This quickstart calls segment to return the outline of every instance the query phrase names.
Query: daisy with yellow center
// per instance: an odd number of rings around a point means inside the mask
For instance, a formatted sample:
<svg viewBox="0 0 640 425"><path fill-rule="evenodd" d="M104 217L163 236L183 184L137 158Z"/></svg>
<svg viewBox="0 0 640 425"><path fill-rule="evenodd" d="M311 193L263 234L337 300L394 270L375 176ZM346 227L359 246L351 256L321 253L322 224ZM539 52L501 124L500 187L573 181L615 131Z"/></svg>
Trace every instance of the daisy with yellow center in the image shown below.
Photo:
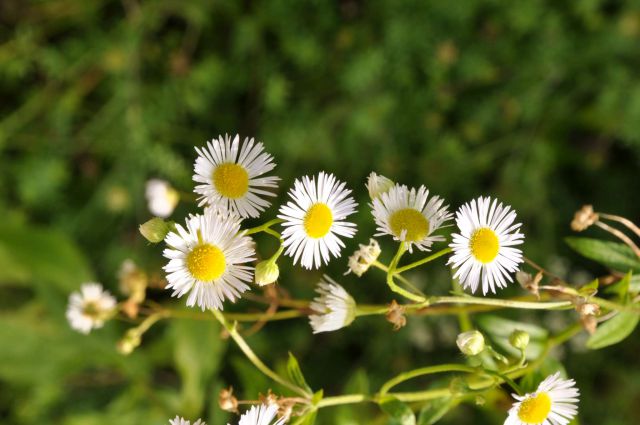
<svg viewBox="0 0 640 425"><path fill-rule="evenodd" d="M339 181L331 174L320 172L317 178L306 176L295 181L294 186L289 193L291 201L281 207L278 217L284 220L283 224L285 228L282 234L286 255L293 257L295 265L299 259L303 267L309 269L318 268L324 263L328 263L331 255L338 258L344 245L338 236L351 237L356 233L355 224L345 221L348 216L354 213L357 205L353 198L349 196L351 191L345 188L345 183Z"/></svg>
<svg viewBox="0 0 640 425"><path fill-rule="evenodd" d="M423 251L428 251L434 242L446 240L443 236L433 235L444 223L452 217L448 210L448 206L443 206L444 200L436 196L429 197L429 192L425 186L410 189L406 186L396 184L386 192L382 193L372 201L372 211L377 227L378 232L376 236L387 234L393 236L394 240L406 243L410 253L414 245Z"/></svg>
<svg viewBox="0 0 640 425"><path fill-rule="evenodd" d="M462 206L456 214L456 223L460 232L453 234L453 240L450 246L453 250L453 254L448 262L455 270L454 278L458 278L463 288L470 288L474 294L481 282L484 296L489 292L496 293L496 287L503 288L507 286L507 282L513 282L510 274L519 270L519 264L523 262L522 251L513 247L523 243L524 235L519 232L521 223L514 223L517 214L510 207L488 197L481 197Z"/></svg>
<svg viewBox="0 0 640 425"><path fill-rule="evenodd" d="M517 400L509 411L509 416L505 421L504 425L566 425L577 415L577 407L576 405L579 400L579 391L575 386L575 381L571 379L569 380L561 379L559 373L547 377L538 387L536 392L522 396L512 395Z"/></svg>
<svg viewBox="0 0 640 425"><path fill-rule="evenodd" d="M196 148L199 157L195 160L193 180L198 184L194 189L196 193L200 195L199 206L206 204L236 213L243 218L258 217L271 203L263 198L267 196L274 196L273 192L268 189L277 187L278 177L273 176L261 177L275 167L272 156L264 152L262 143L246 138L240 147L239 135L235 135L233 142L229 136L221 137L209 141L204 149Z"/></svg>
<svg viewBox="0 0 640 425"><path fill-rule="evenodd" d="M247 283L253 279L252 268L245 264L254 260L255 253L251 238L240 234L240 225L237 219L227 217L213 209L207 208L203 215L190 216L186 222L186 228L176 224L176 231L168 234L165 239L168 247L163 254L170 261L164 268L167 274L167 289L173 289L173 296L181 297L188 292L187 306L197 305L203 310L211 308L223 310L223 300L228 299L233 302L244 292L249 289Z"/></svg>

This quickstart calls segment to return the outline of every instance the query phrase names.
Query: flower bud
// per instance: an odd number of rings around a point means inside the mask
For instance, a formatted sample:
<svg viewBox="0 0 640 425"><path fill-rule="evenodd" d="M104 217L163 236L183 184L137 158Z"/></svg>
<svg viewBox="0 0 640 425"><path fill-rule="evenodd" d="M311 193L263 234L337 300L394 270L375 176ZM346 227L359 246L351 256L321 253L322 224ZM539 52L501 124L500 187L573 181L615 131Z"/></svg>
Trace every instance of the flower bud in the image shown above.
<svg viewBox="0 0 640 425"><path fill-rule="evenodd" d="M129 355L140 345L141 341L140 335L137 328L128 330L125 335L117 344L117 348L118 352L124 355Z"/></svg>
<svg viewBox="0 0 640 425"><path fill-rule="evenodd" d="M520 330L514 330L509 337L509 343L515 348L522 351L525 350L529 343L530 337L528 333L524 331Z"/></svg>
<svg viewBox="0 0 640 425"><path fill-rule="evenodd" d="M473 330L462 333L458 335L456 342L459 348L462 353L468 356L474 356L479 354L483 351L485 347L485 343L483 335L477 330Z"/></svg>
<svg viewBox="0 0 640 425"><path fill-rule="evenodd" d="M158 243L164 240L166 236L171 230L170 225L161 218L155 217L140 225L139 230L142 235L151 243Z"/></svg>
<svg viewBox="0 0 640 425"><path fill-rule="evenodd" d="M368 177L366 185L371 199L373 200L389 190L393 187L395 183L391 180L384 176L378 175L373 171Z"/></svg>
<svg viewBox="0 0 640 425"><path fill-rule="evenodd" d="M260 262L256 265L255 272L255 281L257 285L264 286L273 283L278 279L279 275L279 268L275 261L266 260Z"/></svg>

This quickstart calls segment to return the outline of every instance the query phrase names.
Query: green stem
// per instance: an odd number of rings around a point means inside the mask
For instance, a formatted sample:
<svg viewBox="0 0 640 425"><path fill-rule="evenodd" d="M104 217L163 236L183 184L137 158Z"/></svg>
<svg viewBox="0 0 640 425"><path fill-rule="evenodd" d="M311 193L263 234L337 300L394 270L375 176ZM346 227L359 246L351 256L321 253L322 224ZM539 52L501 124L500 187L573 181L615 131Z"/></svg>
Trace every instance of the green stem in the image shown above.
<svg viewBox="0 0 640 425"><path fill-rule="evenodd" d="M268 377L294 392L308 399L309 399L313 396L305 390L297 386L279 375L264 364L240 335L234 326L230 326L225 319L222 313L217 310L210 310L216 318L229 333L232 338L245 355L252 363L255 367Z"/></svg>
<svg viewBox="0 0 640 425"><path fill-rule="evenodd" d="M396 272L396 267L400 259L406 250L406 244L402 241L399 246L398 250L396 254L392 260L387 271L387 278L386 280L389 287L392 291L397 293L412 301L421 302L425 301L424 297L414 294L397 285L394 281L394 276Z"/></svg>
<svg viewBox="0 0 640 425"><path fill-rule="evenodd" d="M433 254L415 262L411 263L407 265L396 269L395 272L399 274L409 270L427 263L436 259L451 252L452 250L451 248L447 247Z"/></svg>
<svg viewBox="0 0 640 425"><path fill-rule="evenodd" d="M456 372L479 373L478 369L470 366L459 364L442 364L444 365L431 366L417 369L397 375L397 376L389 380L381 387L380 392L381 395L387 394L389 390L395 386L403 382L416 377L423 376L431 374L449 372Z"/></svg>
<svg viewBox="0 0 640 425"><path fill-rule="evenodd" d="M270 230L270 227L276 224L282 223L285 220L279 219L273 219L259 226L254 227L246 230L244 234L249 235L269 230Z"/></svg>
<svg viewBox="0 0 640 425"><path fill-rule="evenodd" d="M345 395L331 397L327 397L320 400L316 406L317 408L321 408L331 406L360 403L366 401L372 400L367 396L363 394L349 394Z"/></svg>
<svg viewBox="0 0 640 425"><path fill-rule="evenodd" d="M569 309L573 307L572 301L544 302L533 302L519 301L504 299L484 298L468 296L434 296L429 299L430 304L453 303L464 304L487 305L510 308L544 310Z"/></svg>

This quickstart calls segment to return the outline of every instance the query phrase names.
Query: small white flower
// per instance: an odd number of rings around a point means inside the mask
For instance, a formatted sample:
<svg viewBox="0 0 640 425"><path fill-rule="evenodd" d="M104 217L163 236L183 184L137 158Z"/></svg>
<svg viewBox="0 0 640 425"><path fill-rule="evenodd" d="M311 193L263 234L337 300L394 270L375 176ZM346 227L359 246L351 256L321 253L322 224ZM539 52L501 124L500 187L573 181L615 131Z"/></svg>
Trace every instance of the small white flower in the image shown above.
<svg viewBox="0 0 640 425"><path fill-rule="evenodd" d="M475 292L481 282L484 296L489 292L496 293L496 286L503 288L507 286L507 281L512 282L510 274L519 270L519 264L523 262L522 251L512 246L523 244L524 235L519 232L521 223L514 224L516 213L510 207L488 197L481 197L462 206L456 213L456 222L461 234L453 234L453 241L449 246L453 249L453 254L448 262L455 270L454 278L458 278L463 288L471 288L471 293Z"/></svg>
<svg viewBox="0 0 640 425"><path fill-rule="evenodd" d="M373 200L372 211L377 227L378 232L376 236L387 234L392 236L397 241L406 242L408 250L412 252L412 246L416 245L421 251L428 251L434 242L446 240L443 236L432 235L446 222L453 216L447 210L448 206L443 206L444 200L436 196L429 197L429 192L424 185L417 190L414 188L410 189L406 186L397 184L389 190Z"/></svg>
<svg viewBox="0 0 640 425"><path fill-rule="evenodd" d="M250 287L245 283L251 281L253 268L245 264L254 260L255 253L252 239L240 233L240 226L237 220L225 218L212 209L205 209L204 215L192 215L186 221L186 229L180 225L176 225L176 231L168 234L165 240L168 246L162 254L171 261L164 267L168 282L167 289L173 289L173 296L181 297L188 292L187 306L197 305L203 310L210 308L223 310L223 300L228 299L233 302Z"/></svg>
<svg viewBox="0 0 640 425"><path fill-rule="evenodd" d="M173 420L169 420L170 424L171 425L191 425L189 421L182 418L178 416L176 416ZM198 419L197 421L192 424L195 425L206 425L206 423L201 421L201 419Z"/></svg>
<svg viewBox="0 0 640 425"><path fill-rule="evenodd" d="M378 197L382 194L387 192L394 186L394 182L386 177L372 172L368 177L366 185L370 196L372 200Z"/></svg>
<svg viewBox="0 0 640 425"><path fill-rule="evenodd" d="M359 248L353 255L349 257L348 264L348 269L345 275L351 272L360 277L364 274L377 259L381 252L380 246L376 240L370 239L369 245L359 244Z"/></svg>
<svg viewBox="0 0 640 425"><path fill-rule="evenodd" d="M238 425L281 425L285 423L285 419L279 419L274 422L272 422L276 416L278 411L278 406L274 404L272 405L264 405L254 406L243 414L240 418Z"/></svg>
<svg viewBox="0 0 640 425"><path fill-rule="evenodd" d="M152 179L146 182L146 190L145 192L149 210L154 216L165 218L171 215L179 201L179 195L177 191L171 187L169 183L163 180L157 179Z"/></svg>
<svg viewBox="0 0 640 425"><path fill-rule="evenodd" d="M535 392L524 396L512 395L517 400L509 411L509 415L503 425L566 425L577 415L577 404L579 400L579 391L575 386L575 381L571 379L567 380L561 379L559 372L544 379Z"/></svg>
<svg viewBox="0 0 640 425"><path fill-rule="evenodd" d="M71 328L87 335L93 329L101 328L106 320L116 307L116 299L98 283L86 283L81 286L80 292L75 292L70 295L68 306L66 312L66 316Z"/></svg>
<svg viewBox="0 0 640 425"><path fill-rule="evenodd" d="M352 323L355 318L356 312L356 304L354 300L347 292L344 288L334 281L329 276L325 275L317 286L316 291L320 296L315 298L309 307L317 314L309 315L310 323L314 333L334 331L347 326Z"/></svg>
<svg viewBox="0 0 640 425"><path fill-rule="evenodd" d="M295 181L294 188L290 190L289 195L292 200L280 208L278 217L284 220L282 224L285 228L282 235L286 249L285 255L293 257L294 265L300 260L302 266L307 269L318 268L324 263L329 263L331 253L334 257L339 257L344 244L337 236L351 237L356 233L355 224L343 220L354 213L357 205L353 198L349 196L351 191L345 188L345 183L337 181L333 175L320 172L317 178L306 176Z"/></svg>
<svg viewBox="0 0 640 425"><path fill-rule="evenodd" d="M275 168L272 156L264 152L263 144L246 137L241 147L238 134L231 142L230 136L220 137L208 142L206 148L196 148L199 157L195 160L193 180L199 184L194 189L196 193L201 195L199 205L201 206L206 204L236 213L243 218L252 217L258 217L271 203L263 198L267 196L274 196L273 192L267 189L277 187L278 176L260 177Z"/></svg>

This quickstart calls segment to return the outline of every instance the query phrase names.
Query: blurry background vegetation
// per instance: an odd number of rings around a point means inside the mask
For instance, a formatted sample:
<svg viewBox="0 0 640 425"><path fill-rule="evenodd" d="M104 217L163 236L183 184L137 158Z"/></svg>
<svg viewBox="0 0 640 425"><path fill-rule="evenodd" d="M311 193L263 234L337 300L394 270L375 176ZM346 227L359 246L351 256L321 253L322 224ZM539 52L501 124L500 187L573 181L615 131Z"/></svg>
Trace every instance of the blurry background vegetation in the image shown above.
<svg viewBox="0 0 640 425"><path fill-rule="evenodd" d="M0 422L4 424L163 424L177 413L218 425L228 418L217 406L218 389L232 384L241 398L252 398L271 387L232 344L220 339L214 322L176 321L158 324L145 338L143 346L127 358L118 354L113 346L130 324L112 323L86 337L69 330L64 314L68 295L84 281L95 278L117 294L117 269L129 257L153 274L161 272L161 246L150 246L137 234L137 225L149 218L143 194L145 180L164 177L184 192L190 192L194 146L225 132L258 137L275 157L282 180L280 200L296 176L321 170L332 171L354 188L360 205L358 236L348 244L347 254L375 232L363 183L372 169L408 185L425 184L455 207L480 193L494 195L515 207L525 226L527 255L579 284L606 271L570 253L563 242L572 213L584 203L638 220L637 184L640 139L640 5L631 1L383 1L221 1L1 0L0 11ZM359 319L347 330L313 337L305 320L274 323L247 339L268 364L284 366L288 349L297 355L312 387L331 395L376 388L387 378L408 368L439 363L459 356L453 339L458 331L456 317L410 318L408 326L395 334L381 317ZM555 353L583 392L580 424L637 424L640 389L637 337L618 346L588 353L580 338ZM510 403L505 391L493 391L484 406L462 405L441 419L443 424L500 424ZM362 302L386 303L392 298L379 273L342 277L347 258L333 261L328 271ZM322 410L319 424L387 423L374 404ZM308 298L321 272L304 272L283 258L281 286L297 296ZM451 284L443 262L409 276L430 293L445 294ZM542 314L503 312L499 314L557 329L577 318L570 312ZM151 290L150 298L183 307L163 290ZM185 203L172 216L179 221L196 206ZM270 241L259 240L261 255L269 255ZM385 237L383 259L388 262L392 245ZM232 309L247 311L258 307L243 302ZM429 379L406 388L427 388ZM520 293L514 287L499 296Z"/></svg>

